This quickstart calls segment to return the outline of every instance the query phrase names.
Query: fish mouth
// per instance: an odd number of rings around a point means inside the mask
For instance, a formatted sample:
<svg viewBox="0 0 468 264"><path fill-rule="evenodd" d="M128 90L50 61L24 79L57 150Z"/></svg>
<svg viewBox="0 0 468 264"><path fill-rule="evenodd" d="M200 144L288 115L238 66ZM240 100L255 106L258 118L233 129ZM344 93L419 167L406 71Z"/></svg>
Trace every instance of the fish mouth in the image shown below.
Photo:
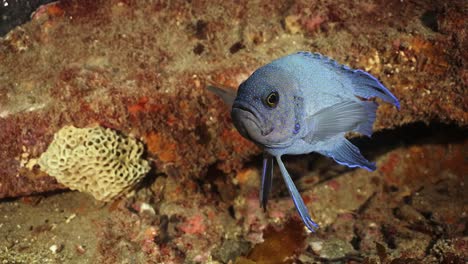
<svg viewBox="0 0 468 264"><path fill-rule="evenodd" d="M255 142L259 142L259 136L265 137L270 134L273 130L272 126L267 125L266 120L262 114L254 107L252 105L248 105L241 102L236 101L233 105L231 114L234 124L241 134L245 137Z"/></svg>

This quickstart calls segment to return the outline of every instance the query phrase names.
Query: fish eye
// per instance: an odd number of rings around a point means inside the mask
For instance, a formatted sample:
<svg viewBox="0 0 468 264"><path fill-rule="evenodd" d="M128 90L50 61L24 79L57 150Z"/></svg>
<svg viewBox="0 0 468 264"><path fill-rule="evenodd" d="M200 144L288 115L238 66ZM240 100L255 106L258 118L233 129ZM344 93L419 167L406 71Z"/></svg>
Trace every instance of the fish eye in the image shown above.
<svg viewBox="0 0 468 264"><path fill-rule="evenodd" d="M279 96L278 92L274 91L275 92L272 92L266 97L265 102L266 105L271 108L275 108L279 101Z"/></svg>

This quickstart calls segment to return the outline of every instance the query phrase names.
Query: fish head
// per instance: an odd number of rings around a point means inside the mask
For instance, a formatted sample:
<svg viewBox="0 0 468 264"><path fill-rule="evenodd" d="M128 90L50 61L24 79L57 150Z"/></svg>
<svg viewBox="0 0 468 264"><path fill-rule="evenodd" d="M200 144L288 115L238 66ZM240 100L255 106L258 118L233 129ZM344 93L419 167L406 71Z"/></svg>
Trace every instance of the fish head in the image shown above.
<svg viewBox="0 0 468 264"><path fill-rule="evenodd" d="M292 144L292 141L296 138L302 122L301 119L303 111L302 98L298 84L292 73L286 72L282 69L270 65L266 65L256 71L245 81L240 85L232 108L231 115L233 122L235 126L242 136L264 147L275 148L286 147Z"/></svg>

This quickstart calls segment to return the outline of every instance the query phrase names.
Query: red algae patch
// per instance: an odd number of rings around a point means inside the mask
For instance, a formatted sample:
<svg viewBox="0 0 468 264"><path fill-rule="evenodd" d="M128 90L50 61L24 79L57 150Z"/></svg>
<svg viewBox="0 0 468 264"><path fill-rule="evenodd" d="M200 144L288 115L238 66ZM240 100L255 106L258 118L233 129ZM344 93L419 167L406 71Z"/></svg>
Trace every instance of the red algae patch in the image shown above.
<svg viewBox="0 0 468 264"><path fill-rule="evenodd" d="M152 154L159 158L162 162L167 163L174 162L177 158L177 146L176 142L172 142L172 140L168 138L164 135L160 133L153 132L148 134L144 137L147 145L148 151Z"/></svg>

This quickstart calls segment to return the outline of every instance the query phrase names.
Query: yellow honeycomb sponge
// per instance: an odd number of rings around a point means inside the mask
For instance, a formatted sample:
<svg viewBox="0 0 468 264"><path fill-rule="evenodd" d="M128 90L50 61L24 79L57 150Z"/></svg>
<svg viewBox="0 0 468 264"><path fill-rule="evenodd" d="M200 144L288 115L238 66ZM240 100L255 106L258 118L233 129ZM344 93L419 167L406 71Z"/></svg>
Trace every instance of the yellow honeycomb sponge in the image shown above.
<svg viewBox="0 0 468 264"><path fill-rule="evenodd" d="M143 145L133 137L125 137L120 135L108 128L97 127L91 128L78 128L71 126L65 126L54 135L54 140L49 146L46 152L41 155L38 162L42 170L54 177L61 183L73 190L77 190L89 193L94 196L97 200L108 201L131 189L137 182L147 174L150 169L149 163L141 157L144 150Z"/></svg>

